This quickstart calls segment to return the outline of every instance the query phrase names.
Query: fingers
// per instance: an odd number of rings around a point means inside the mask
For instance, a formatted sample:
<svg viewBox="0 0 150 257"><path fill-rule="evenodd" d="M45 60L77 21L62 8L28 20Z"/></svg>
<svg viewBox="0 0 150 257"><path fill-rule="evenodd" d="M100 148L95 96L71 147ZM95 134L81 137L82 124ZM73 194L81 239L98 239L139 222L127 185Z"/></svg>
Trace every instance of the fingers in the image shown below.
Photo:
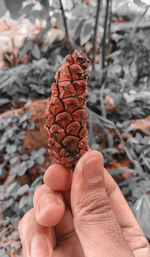
<svg viewBox="0 0 150 257"><path fill-rule="evenodd" d="M105 187L110 200L110 204L116 216L128 242L129 243L132 250L136 252L135 256L146 256L144 250L143 250L145 247L145 251L149 252L149 256L150 255L150 251L149 244L143 232L135 218L120 189L117 184L108 172L105 169L104 174ZM143 252L144 254L141 253Z"/></svg>
<svg viewBox="0 0 150 257"><path fill-rule="evenodd" d="M64 192L69 190L71 186L72 177L72 173L71 170L66 168L61 165L57 164L54 164L47 169L43 179L44 179L44 183L53 190L60 191Z"/></svg>
<svg viewBox="0 0 150 257"><path fill-rule="evenodd" d="M72 180L72 172L70 169L66 168L63 166L58 164L54 164L47 169L43 179L45 184L53 190L58 191L59 191L63 192L63 196L65 201L69 206L70 204L70 191Z"/></svg>
<svg viewBox="0 0 150 257"><path fill-rule="evenodd" d="M65 211L65 206L62 195L61 193L54 191L46 185L44 184L37 189L34 195L33 201L34 205L35 213L35 217L38 223L43 226L48 227L52 227L59 223L63 216Z"/></svg>
<svg viewBox="0 0 150 257"><path fill-rule="evenodd" d="M46 256L51 257L53 256L53 248L55 245L55 239L54 234L52 229L41 226L37 223L35 218L34 209L32 209L26 213L20 222L18 227L20 235L21 242L23 247L24 255L26 257L35 257L39 256L42 257Z"/></svg>
<svg viewBox="0 0 150 257"><path fill-rule="evenodd" d="M34 205L34 209L32 209L26 213L20 222L19 227L19 231L21 240L25 254L25 256L30 257L38 256L42 257L43 256L47 256L51 257L53 254L53 246L54 248L56 243L55 238L52 227L60 223L60 225L56 226L57 234L61 234L60 231L66 230L66 226L63 226L61 220L63 220L65 209L65 205L62 193L57 191L63 191L67 196L71 183L72 175L70 170L56 164L48 168L45 174L44 178L45 184L39 187L36 191L34 195L33 201ZM70 223L66 223L68 224L67 229L70 229ZM73 224L72 227L73 230Z"/></svg>
<svg viewBox="0 0 150 257"><path fill-rule="evenodd" d="M69 195L67 191L69 190L71 186L72 174L71 170L68 169L58 164L54 164L47 169L43 179L45 183L44 185L43 185L37 189L34 195L34 199L33 199L35 211L35 216L37 221L40 225L50 227L54 226L59 223L63 216L65 211L65 205L62 194L58 191L65 192L65 198L69 204Z"/></svg>
<svg viewBox="0 0 150 257"><path fill-rule="evenodd" d="M93 256L99 256L99 252L103 256L110 256L110 248L111 250L111 256L118 256L127 257L133 256L130 248L125 239L119 224L111 207L110 202L105 189L104 178L104 171L103 160L102 156L99 152L90 150L81 157L77 164L73 175L71 193L71 202L74 221L74 225L78 236L86 256L92 256L94 251L95 255Z"/></svg>

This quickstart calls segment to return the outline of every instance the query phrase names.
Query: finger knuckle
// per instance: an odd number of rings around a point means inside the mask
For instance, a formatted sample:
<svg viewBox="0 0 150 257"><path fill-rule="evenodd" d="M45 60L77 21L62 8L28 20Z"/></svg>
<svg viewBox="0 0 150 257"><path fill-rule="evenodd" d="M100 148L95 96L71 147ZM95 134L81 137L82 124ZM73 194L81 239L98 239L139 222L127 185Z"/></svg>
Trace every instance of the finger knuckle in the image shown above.
<svg viewBox="0 0 150 257"><path fill-rule="evenodd" d="M43 192L48 191L49 191L49 188L44 184L42 185L36 189L36 190L33 197L33 204L35 207L35 204L40 196L41 195L43 195Z"/></svg>
<svg viewBox="0 0 150 257"><path fill-rule="evenodd" d="M81 198L77 205L77 216L80 218L84 217L85 218L88 220L92 218L95 222L97 220L99 221L103 219L107 219L108 215L110 215L111 211L112 211L107 197L98 187L96 190L92 190L88 192L88 194L86 198L85 197Z"/></svg>

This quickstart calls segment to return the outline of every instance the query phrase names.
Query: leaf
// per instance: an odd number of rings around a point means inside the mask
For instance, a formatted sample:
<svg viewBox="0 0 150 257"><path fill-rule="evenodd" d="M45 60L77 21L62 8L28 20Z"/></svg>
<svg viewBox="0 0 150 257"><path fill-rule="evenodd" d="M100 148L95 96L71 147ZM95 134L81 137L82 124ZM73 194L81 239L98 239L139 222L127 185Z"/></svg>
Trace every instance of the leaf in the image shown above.
<svg viewBox="0 0 150 257"><path fill-rule="evenodd" d="M92 143L91 145L91 149L94 150L100 150L100 145L96 143Z"/></svg>
<svg viewBox="0 0 150 257"><path fill-rule="evenodd" d="M80 3L76 5L74 9L73 7L72 14L72 15L76 17L80 17L85 19L89 17L89 7L88 9L87 5L83 4L80 4Z"/></svg>
<svg viewBox="0 0 150 257"><path fill-rule="evenodd" d="M17 190L19 186L20 185L16 182L14 182L8 186L7 189L7 198L10 194L11 195L12 192Z"/></svg>
<svg viewBox="0 0 150 257"><path fill-rule="evenodd" d="M1 141L0 140L0 151L2 151L5 147L4 141L2 145Z"/></svg>
<svg viewBox="0 0 150 257"><path fill-rule="evenodd" d="M109 171L112 176L124 173L124 172L131 173L136 173L136 170L135 170L128 168L124 168L122 169L114 169Z"/></svg>
<svg viewBox="0 0 150 257"><path fill-rule="evenodd" d="M39 158L39 154L38 151L34 150L32 150L31 155L31 159L35 160L38 156Z"/></svg>
<svg viewBox="0 0 150 257"><path fill-rule="evenodd" d="M125 187L121 188L121 190L124 196L127 196L129 194L129 190L128 187Z"/></svg>
<svg viewBox="0 0 150 257"><path fill-rule="evenodd" d="M27 126L28 129L31 130L35 129L35 123L33 122L29 122Z"/></svg>
<svg viewBox="0 0 150 257"><path fill-rule="evenodd" d="M143 144L143 138L140 133L136 133L136 138L139 144L140 143L142 142Z"/></svg>
<svg viewBox="0 0 150 257"><path fill-rule="evenodd" d="M133 211L136 218L142 229L146 236L150 239L150 222L147 221L149 221L150 213L150 195L148 194L143 194L135 203L133 207Z"/></svg>
<svg viewBox="0 0 150 257"><path fill-rule="evenodd" d="M14 133L17 129L17 127L13 126L15 127L7 127L7 129L6 129L4 134L3 135L4 139L6 137L7 139L12 138L12 137L14 134ZM2 139L2 141L3 141L3 140ZM5 141L6 140L4 140L4 141Z"/></svg>
<svg viewBox="0 0 150 257"><path fill-rule="evenodd" d="M13 174L12 176L12 173L8 179L8 183L12 183L14 180L16 176L16 175Z"/></svg>
<svg viewBox="0 0 150 257"><path fill-rule="evenodd" d="M124 137L124 136L132 131L132 132L136 129L134 127L130 126L125 129L124 130L122 134L122 137Z"/></svg>
<svg viewBox="0 0 150 257"><path fill-rule="evenodd" d="M44 154L46 151L47 150L43 147L38 150L39 154Z"/></svg>
<svg viewBox="0 0 150 257"><path fill-rule="evenodd" d="M34 13L32 11L28 16L28 20L34 25L35 25L36 17L37 16L32 14ZM19 57L21 60L20 56Z"/></svg>
<svg viewBox="0 0 150 257"><path fill-rule="evenodd" d="M114 146L114 138L112 133L108 133L107 135L108 141L108 145L109 147L108 148L113 150L114 148L114 152L116 152L116 148L112 147ZM110 153L110 150L109 151ZM119 154L119 151L118 152Z"/></svg>
<svg viewBox="0 0 150 257"><path fill-rule="evenodd" d="M0 101L0 106L1 106L10 102L10 99L6 98L1 98Z"/></svg>
<svg viewBox="0 0 150 257"><path fill-rule="evenodd" d="M115 13L116 12L120 14L120 10L125 9L126 13L128 10L128 8L129 0L118 0L114 2L113 5L113 12Z"/></svg>
<svg viewBox="0 0 150 257"><path fill-rule="evenodd" d="M21 176L23 176L26 172L28 168L26 162L27 161L24 161L20 163L11 168L10 171L11 172L16 175Z"/></svg>
<svg viewBox="0 0 150 257"><path fill-rule="evenodd" d="M31 52L29 51L31 51L33 46L33 42L32 41L27 39L24 44L22 48L18 50L20 51L18 53L19 59L20 59L27 54Z"/></svg>
<svg viewBox="0 0 150 257"><path fill-rule="evenodd" d="M102 150L101 150L103 154L108 152L109 153L116 154L114 153L119 153L118 149L111 147L113 148L106 148Z"/></svg>
<svg viewBox="0 0 150 257"><path fill-rule="evenodd" d="M49 18L49 9L45 8L40 9L42 10L36 10L36 13L34 10L34 13L37 19L41 19L45 20Z"/></svg>
<svg viewBox="0 0 150 257"><path fill-rule="evenodd" d="M5 199L5 195L6 193L7 187L3 185L0 185L0 201L4 200Z"/></svg>
<svg viewBox="0 0 150 257"><path fill-rule="evenodd" d="M96 148L99 149L97 147L99 147L99 145L96 144L96 143L94 134L93 130L92 115L90 112L88 116L89 123L88 136L88 140L93 150L94 148L95 150L95 146ZM97 145L96 146L95 145L95 144Z"/></svg>
<svg viewBox="0 0 150 257"><path fill-rule="evenodd" d="M84 20L79 18L79 20L78 18L75 24L74 19L69 19L68 21L68 25L69 33L72 39L75 41L80 37L80 33L82 28L82 26L84 22Z"/></svg>
<svg viewBox="0 0 150 257"><path fill-rule="evenodd" d="M20 144L17 149L20 154L23 154L24 152L22 147L22 143L20 142L19 141Z"/></svg>
<svg viewBox="0 0 150 257"><path fill-rule="evenodd" d="M25 195L23 194L30 191L30 188L28 184L26 184L22 186L18 189L17 194L17 196Z"/></svg>
<svg viewBox="0 0 150 257"><path fill-rule="evenodd" d="M131 177L127 179L125 179L125 180L118 183L119 187L126 186L139 180L140 180L142 179L138 176L134 176L136 177Z"/></svg>
<svg viewBox="0 0 150 257"><path fill-rule="evenodd" d="M40 156L44 154L46 150L45 148L41 148L38 150L33 150L31 153L31 159L35 160L36 159Z"/></svg>
<svg viewBox="0 0 150 257"><path fill-rule="evenodd" d="M20 11L22 7L22 4L24 0L12 0L14 1L10 0L5 0L5 4L10 13L11 17L15 19L19 17L20 15Z"/></svg>
<svg viewBox="0 0 150 257"><path fill-rule="evenodd" d="M24 131L20 131L16 136L16 138L21 139L21 140L25 138L26 136L26 132Z"/></svg>
<svg viewBox="0 0 150 257"><path fill-rule="evenodd" d="M13 206L14 202L14 199L10 198L9 200L3 202L2 207L2 212L3 212L10 207Z"/></svg>
<svg viewBox="0 0 150 257"><path fill-rule="evenodd" d="M25 195L24 195L19 202L19 209L21 209L21 210L25 208L27 206L29 206L29 197Z"/></svg>
<svg viewBox="0 0 150 257"><path fill-rule="evenodd" d="M0 168L0 177L6 176L5 175L6 172L3 165L1 163Z"/></svg>
<svg viewBox="0 0 150 257"><path fill-rule="evenodd" d="M27 128L27 121L26 121L22 123L22 127L23 129Z"/></svg>
<svg viewBox="0 0 150 257"><path fill-rule="evenodd" d="M0 18L4 16L7 10L5 3L5 1L3 0L1 0L0 5Z"/></svg>
<svg viewBox="0 0 150 257"><path fill-rule="evenodd" d="M34 160L27 160L26 163L28 169L29 169L34 166L35 163Z"/></svg>
<svg viewBox="0 0 150 257"><path fill-rule="evenodd" d="M136 5L143 8L147 8L149 5L146 3L140 0L133 0Z"/></svg>
<svg viewBox="0 0 150 257"><path fill-rule="evenodd" d="M143 154L144 156L148 155L150 158L149 154L150 156L150 150L149 146L146 150L145 148Z"/></svg>
<svg viewBox="0 0 150 257"><path fill-rule="evenodd" d="M25 161L29 159L29 155L25 154L24 153L21 157L22 160Z"/></svg>
<svg viewBox="0 0 150 257"><path fill-rule="evenodd" d="M68 0L64 0L66 1L63 1L63 6L64 10L71 10L73 7L73 1Z"/></svg>
<svg viewBox="0 0 150 257"><path fill-rule="evenodd" d="M97 99L96 94L93 94L93 92L89 91L88 95L87 102L92 103L90 104L95 105L97 101Z"/></svg>
<svg viewBox="0 0 150 257"><path fill-rule="evenodd" d="M6 118L1 118L0 121L0 130L2 130L8 126L12 121L13 115L11 114L5 117Z"/></svg>
<svg viewBox="0 0 150 257"><path fill-rule="evenodd" d="M14 165L14 164L18 162L18 156L16 156L12 158L9 160L9 163Z"/></svg>
<svg viewBox="0 0 150 257"><path fill-rule="evenodd" d="M145 193L150 192L150 179L146 178L144 178L144 179L140 181L139 185L141 188L143 193Z"/></svg>
<svg viewBox="0 0 150 257"><path fill-rule="evenodd" d="M35 160L37 164L43 164L45 160L45 157L42 155L40 156Z"/></svg>
<svg viewBox="0 0 150 257"><path fill-rule="evenodd" d="M139 143L137 139L135 138L128 138L127 141L127 143L132 144L138 144Z"/></svg>
<svg viewBox="0 0 150 257"><path fill-rule="evenodd" d="M38 45L36 44L35 43L32 49L32 56L37 59L41 58L40 57L40 50Z"/></svg>
<svg viewBox="0 0 150 257"><path fill-rule="evenodd" d="M53 1L53 8L58 9L60 9L60 0L57 0Z"/></svg>
<svg viewBox="0 0 150 257"><path fill-rule="evenodd" d="M142 176L145 176L142 168L141 165L138 160L136 160L138 161L134 160L134 167L136 171L136 173Z"/></svg>
<svg viewBox="0 0 150 257"><path fill-rule="evenodd" d="M8 144L6 148L6 152L9 154L11 154L15 152L16 152L17 148L16 145L10 145Z"/></svg>
<svg viewBox="0 0 150 257"><path fill-rule="evenodd" d="M55 13L54 16L56 19L56 25L59 29L64 30L64 24L63 20L62 15L59 14L61 13Z"/></svg>
<svg viewBox="0 0 150 257"><path fill-rule="evenodd" d="M133 184L132 186L132 191L131 189L132 192L131 193L132 197L136 199L140 198L141 194L142 196L142 190L141 192L140 188L136 187L133 188Z"/></svg>
<svg viewBox="0 0 150 257"><path fill-rule="evenodd" d="M93 20L88 20L84 22L80 33L80 41L81 45L84 45L86 43L90 40L92 36L94 31L93 28L94 25Z"/></svg>
<svg viewBox="0 0 150 257"><path fill-rule="evenodd" d="M43 180L43 176L40 176L34 180L31 186L31 187L33 190L34 191L42 184Z"/></svg>
<svg viewBox="0 0 150 257"><path fill-rule="evenodd" d="M4 157L3 157L6 162L10 159L10 155L9 154L5 154Z"/></svg>
<svg viewBox="0 0 150 257"><path fill-rule="evenodd" d="M49 0L43 0L41 2L40 0L40 4L45 8L48 9L49 7Z"/></svg>
<svg viewBox="0 0 150 257"><path fill-rule="evenodd" d="M25 7L21 9L20 14L23 15L27 15L25 16L29 17L27 16L31 14L34 15L33 10L32 6L33 7L36 5L32 3L29 4L25 6Z"/></svg>
<svg viewBox="0 0 150 257"><path fill-rule="evenodd" d="M19 117L19 124L21 124L25 121L29 120L31 118L32 114L32 112L26 112L28 113L20 114Z"/></svg>

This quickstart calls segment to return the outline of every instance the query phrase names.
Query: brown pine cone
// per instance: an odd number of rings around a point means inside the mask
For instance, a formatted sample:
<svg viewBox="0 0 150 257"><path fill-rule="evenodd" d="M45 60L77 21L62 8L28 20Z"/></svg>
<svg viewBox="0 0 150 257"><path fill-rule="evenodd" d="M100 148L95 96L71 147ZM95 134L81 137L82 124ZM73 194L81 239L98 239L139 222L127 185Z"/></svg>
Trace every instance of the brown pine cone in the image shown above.
<svg viewBox="0 0 150 257"><path fill-rule="evenodd" d="M47 102L47 108L45 114L46 121L45 128L49 138L48 141L48 145L50 148L49 153L53 158L54 162L65 166L73 169L78 160L89 148L89 144L87 139L88 133L86 129L86 123L87 115L84 110L86 105L85 101L86 99L86 95L87 81L89 77L86 73L89 63L89 61L85 54L76 50L70 55L67 55L66 61L55 74L55 78L56 82L52 84L52 91L51 98Z"/></svg>

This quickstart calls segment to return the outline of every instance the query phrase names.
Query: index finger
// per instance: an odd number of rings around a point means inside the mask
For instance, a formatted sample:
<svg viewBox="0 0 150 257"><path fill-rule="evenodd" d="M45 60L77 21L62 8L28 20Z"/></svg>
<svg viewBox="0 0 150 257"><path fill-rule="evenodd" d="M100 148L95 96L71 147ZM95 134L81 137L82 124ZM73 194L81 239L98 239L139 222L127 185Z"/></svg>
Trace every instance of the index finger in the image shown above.
<svg viewBox="0 0 150 257"><path fill-rule="evenodd" d="M34 209L32 208L25 214L19 223L19 224L18 228L23 249L25 256L31 256L31 252L33 251L35 252L36 250L36 255L34 256L39 256L39 254L37 252L41 249L45 255L46 256L52 257L53 255L53 249L56 245L56 241L55 236L53 229L54 228L50 228L44 227L40 225L36 222L35 216ZM36 241L38 241L38 247L34 247L34 246L32 243L33 241L36 242L32 239L37 239ZM45 243L47 242L48 250Z"/></svg>

